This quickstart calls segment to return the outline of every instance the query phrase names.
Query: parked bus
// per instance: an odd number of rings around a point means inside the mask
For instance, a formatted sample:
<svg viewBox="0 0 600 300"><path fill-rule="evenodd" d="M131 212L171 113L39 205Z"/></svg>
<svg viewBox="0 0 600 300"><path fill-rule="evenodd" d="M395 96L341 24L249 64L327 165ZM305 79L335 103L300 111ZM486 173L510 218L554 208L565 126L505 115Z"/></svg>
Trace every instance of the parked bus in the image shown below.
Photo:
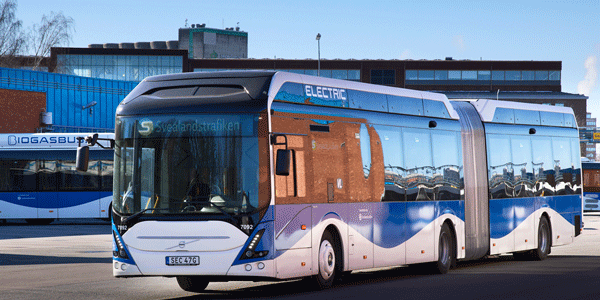
<svg viewBox="0 0 600 300"><path fill-rule="evenodd" d="M118 106L116 113L113 219L113 273L116 277L155 276L175 277L183 290L201 292L210 282L237 280L281 280L313 276L320 287L329 287L343 274L354 270L422 263L440 273L445 273L460 260L471 260L502 253L511 253L520 258L544 260L554 246L569 244L582 231L581 182L577 123L570 108L487 100L452 102L440 94L280 72L253 71L241 72L190 73L150 77L141 82Z"/></svg>
<svg viewBox="0 0 600 300"><path fill-rule="evenodd" d="M600 211L600 207L599 203L600 197L600 163L594 162L582 162L583 184L583 196L584 202L583 211L596 212Z"/></svg>
<svg viewBox="0 0 600 300"><path fill-rule="evenodd" d="M48 224L58 218L109 218L109 207L112 197L113 149L106 150L96 146L90 152L90 169L86 172L75 171L76 150L78 145L76 138L83 133L40 133L38 134L0 134L0 220L23 219L32 224ZM113 133L100 134L105 138L115 138Z"/></svg>

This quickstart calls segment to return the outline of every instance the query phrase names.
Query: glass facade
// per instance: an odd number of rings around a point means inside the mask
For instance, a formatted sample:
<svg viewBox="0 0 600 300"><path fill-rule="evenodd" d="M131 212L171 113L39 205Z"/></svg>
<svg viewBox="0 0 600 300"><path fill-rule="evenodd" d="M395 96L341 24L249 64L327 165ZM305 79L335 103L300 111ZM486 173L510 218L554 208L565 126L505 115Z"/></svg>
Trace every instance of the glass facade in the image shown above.
<svg viewBox="0 0 600 300"><path fill-rule="evenodd" d="M56 73L96 78L127 81L140 81L149 76L179 73L183 71L183 56L168 56L150 55L146 56L140 55L80 55L68 54L66 55L57 55L57 65Z"/></svg>
<svg viewBox="0 0 600 300"><path fill-rule="evenodd" d="M0 68L0 88L4 89L28 91L46 93L46 112L52 112L53 125L51 129L57 132L99 132L110 131L114 129L116 107L125 96L136 86L138 82L100 79L43 72L4 68Z"/></svg>
<svg viewBox="0 0 600 300"><path fill-rule="evenodd" d="M452 81L456 80L469 81L545 81L560 81L560 75L561 71L550 71L544 70L540 71L526 70L405 70L405 79L408 81Z"/></svg>
<svg viewBox="0 0 600 300"><path fill-rule="evenodd" d="M336 70L326 69L321 69L319 73L320 73L320 77L348 80L355 81L360 81L360 70L350 70L340 69ZM315 69L273 69L276 71L280 71L314 76L318 76L318 71ZM251 70L249 69L206 69L196 68L193 72L213 72L220 71Z"/></svg>

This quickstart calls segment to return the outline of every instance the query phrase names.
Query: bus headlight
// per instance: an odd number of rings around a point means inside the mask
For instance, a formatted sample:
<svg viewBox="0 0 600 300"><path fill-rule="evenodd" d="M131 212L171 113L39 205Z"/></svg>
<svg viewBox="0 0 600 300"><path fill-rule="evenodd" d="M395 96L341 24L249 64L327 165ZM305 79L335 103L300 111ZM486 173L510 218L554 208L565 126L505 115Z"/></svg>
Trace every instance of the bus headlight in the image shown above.
<svg viewBox="0 0 600 300"><path fill-rule="evenodd" d="M118 250L119 251L114 252L113 255L113 256L121 258L128 259L129 258L126 251L124 246L121 241L118 237L114 231L113 232L113 237Z"/></svg>
<svg viewBox="0 0 600 300"><path fill-rule="evenodd" d="M249 259L263 257L267 255L269 251L255 251L256 247L260 241L261 238L265 231L265 229L262 229L257 232L248 245L244 251L240 259Z"/></svg>

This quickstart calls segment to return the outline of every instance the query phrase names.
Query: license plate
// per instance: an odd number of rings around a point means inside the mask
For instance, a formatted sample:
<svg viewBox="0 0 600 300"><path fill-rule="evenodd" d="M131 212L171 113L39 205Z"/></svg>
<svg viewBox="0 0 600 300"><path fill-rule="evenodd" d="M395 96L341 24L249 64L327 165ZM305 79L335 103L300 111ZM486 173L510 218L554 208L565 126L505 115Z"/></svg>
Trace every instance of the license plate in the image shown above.
<svg viewBox="0 0 600 300"><path fill-rule="evenodd" d="M166 259L166 265L179 266L190 266L199 265L200 259L199 261L199 256L167 256Z"/></svg>

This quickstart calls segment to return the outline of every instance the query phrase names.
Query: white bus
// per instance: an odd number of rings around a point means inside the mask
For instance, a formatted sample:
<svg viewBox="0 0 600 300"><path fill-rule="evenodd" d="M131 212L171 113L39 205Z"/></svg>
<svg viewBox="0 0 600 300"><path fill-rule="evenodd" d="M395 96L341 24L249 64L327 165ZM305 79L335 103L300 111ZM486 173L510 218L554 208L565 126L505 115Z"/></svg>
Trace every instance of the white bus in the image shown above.
<svg viewBox="0 0 600 300"><path fill-rule="evenodd" d="M76 150L78 146L77 137L85 133L37 133L35 134L0 134L0 220L23 219L30 223L37 224L48 224L58 218L109 218L109 206L112 200L113 149L103 149L97 146L90 151L90 169L86 172L75 171ZM114 133L101 134L102 138L113 139Z"/></svg>
<svg viewBox="0 0 600 300"><path fill-rule="evenodd" d="M581 182L577 123L570 108L487 100L452 102L440 94L279 72L238 72L192 73L149 77L142 82L119 104L116 114L113 217L114 257L113 274L118 277L147 276L175 277L183 290L201 292L212 281L247 280L282 280L313 276L320 287L330 287L342 273L364 269L422 263L444 274L459 260L474 260L491 254L512 253L520 258L545 259L553 246L568 244L582 231Z"/></svg>

